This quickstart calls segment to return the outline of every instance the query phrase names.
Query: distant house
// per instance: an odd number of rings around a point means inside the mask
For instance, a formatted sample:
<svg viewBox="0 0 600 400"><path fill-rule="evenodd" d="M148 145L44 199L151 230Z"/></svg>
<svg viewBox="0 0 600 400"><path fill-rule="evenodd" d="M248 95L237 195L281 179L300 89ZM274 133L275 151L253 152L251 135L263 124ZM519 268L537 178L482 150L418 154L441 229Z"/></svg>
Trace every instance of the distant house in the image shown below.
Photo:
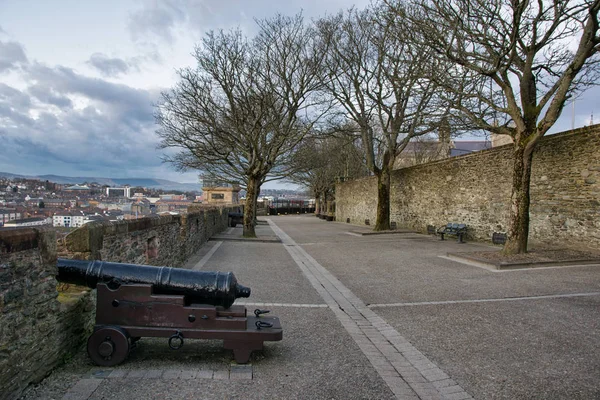
<svg viewBox="0 0 600 400"><path fill-rule="evenodd" d="M492 142L487 140L481 141L453 141L449 153L449 157L452 157L467 154L492 148Z"/></svg>
<svg viewBox="0 0 600 400"><path fill-rule="evenodd" d="M180 212L184 211L187 212L188 207L192 204L192 200L174 200L170 201L166 200L160 200L156 202L156 213L171 212L176 212L174 211Z"/></svg>
<svg viewBox="0 0 600 400"><path fill-rule="evenodd" d="M14 209L0 209L0 225L4 225L8 222L22 218L22 213L17 211Z"/></svg>
<svg viewBox="0 0 600 400"><path fill-rule="evenodd" d="M57 208L70 207L71 205L71 201L63 199L43 199L46 208Z"/></svg>
<svg viewBox="0 0 600 400"><path fill-rule="evenodd" d="M67 212L63 212L53 216L52 223L54 227L79 227L83 225L85 221L85 216L81 214Z"/></svg>
<svg viewBox="0 0 600 400"><path fill-rule="evenodd" d="M48 225L52 224L52 218L36 217L31 218L19 219L10 221L4 224L4 227L20 227L37 226Z"/></svg>
<svg viewBox="0 0 600 400"><path fill-rule="evenodd" d="M397 158L395 163L394 168L402 168L434 161L451 157L459 156L492 148L507 144L512 143L512 139L508 136L504 135L491 135L491 140L452 140L446 135L441 135L438 141L418 138L414 141L409 142L403 151Z"/></svg>

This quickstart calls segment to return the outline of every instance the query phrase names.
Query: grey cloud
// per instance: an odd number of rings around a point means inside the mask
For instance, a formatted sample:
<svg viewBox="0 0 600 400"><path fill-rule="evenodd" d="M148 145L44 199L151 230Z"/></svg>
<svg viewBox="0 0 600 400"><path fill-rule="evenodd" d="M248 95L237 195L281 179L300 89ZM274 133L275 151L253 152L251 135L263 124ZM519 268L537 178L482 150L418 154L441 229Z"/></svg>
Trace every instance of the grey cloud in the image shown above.
<svg viewBox="0 0 600 400"><path fill-rule="evenodd" d="M110 58L104 54L100 53L94 53L86 63L90 65L99 71L105 76L114 77L128 72L130 68L127 62L119 58Z"/></svg>
<svg viewBox="0 0 600 400"><path fill-rule="evenodd" d="M10 86L0 82L0 104L5 104L9 105L14 108L22 110L28 110L31 106L31 102L30 97L26 94Z"/></svg>
<svg viewBox="0 0 600 400"><path fill-rule="evenodd" d="M130 168L139 171L161 168L160 156L156 150L158 139L155 134L152 103L157 100L159 92L142 90L81 75L71 69L63 67L50 67L35 63L26 67L24 79L34 83L23 92L4 84L0 84L0 129L3 150L0 154L0 166L9 166L9 171L18 170L51 171L72 176L79 170L97 171L116 176L123 176ZM87 105L83 108L84 102L74 106L67 95L74 95L78 98L87 99ZM30 96L36 98L40 103L31 103ZM60 109L48 108L45 104L52 104Z"/></svg>
<svg viewBox="0 0 600 400"><path fill-rule="evenodd" d="M307 19L318 17L327 13L335 13L342 9L347 9L353 5L344 0L291 0L287 1L275 0L227 0L223 1L203 0L170 0L165 2L147 1L142 3L142 7L130 14L129 29L134 40L139 40L148 34L153 34L169 42L173 42L175 29L180 25L184 25L185 32L193 32L198 40L207 30L216 29L227 29L239 27L250 35L258 29L253 19L261 19L270 17L277 13L291 15L302 12ZM370 4L370 0L357 0L353 3L360 9Z"/></svg>
<svg viewBox="0 0 600 400"><path fill-rule="evenodd" d="M133 39L138 40L148 34L152 34L169 42L173 42L173 31L177 24L185 21L186 15L182 1L169 1L161 2L153 1L144 3L142 8L130 14L129 29Z"/></svg>
<svg viewBox="0 0 600 400"><path fill-rule="evenodd" d="M88 77L78 74L72 69L60 66L52 68L39 64L34 64L28 69L31 79L35 80L40 84L50 87L57 93L64 95L69 94L77 94L98 102L104 112L120 116L125 119L132 119L144 122L153 122L153 114L152 103L158 97L151 97L151 93L146 90L132 88L123 84L112 83L101 79Z"/></svg>
<svg viewBox="0 0 600 400"><path fill-rule="evenodd" d="M54 105L60 108L65 107L72 107L72 101L67 97L57 92L51 88L45 85L41 85L37 84L29 87L28 92L42 103Z"/></svg>
<svg viewBox="0 0 600 400"><path fill-rule="evenodd" d="M20 64L26 64L28 61L24 49L20 43L16 42L6 42L0 41L0 72L15 68Z"/></svg>
<svg viewBox="0 0 600 400"><path fill-rule="evenodd" d="M151 63L162 64L163 60L160 54L156 48L153 48L141 54L127 59L123 59L115 57L109 57L102 53L94 53L86 63L90 65L100 72L103 76L110 77L116 77L122 74L126 74L133 71L141 71L144 65Z"/></svg>

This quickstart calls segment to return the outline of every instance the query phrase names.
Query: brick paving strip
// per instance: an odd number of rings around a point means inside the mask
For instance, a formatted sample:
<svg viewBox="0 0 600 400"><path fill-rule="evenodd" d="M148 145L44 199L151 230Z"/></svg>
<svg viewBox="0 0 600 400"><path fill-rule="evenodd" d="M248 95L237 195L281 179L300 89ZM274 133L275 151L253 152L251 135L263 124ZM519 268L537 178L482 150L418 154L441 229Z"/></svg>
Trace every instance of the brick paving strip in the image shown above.
<svg viewBox="0 0 600 400"><path fill-rule="evenodd" d="M321 296L391 390L398 399L419 399L424 400L443 399L452 400L473 399L468 393L396 331L322 266L271 220L267 219L275 234L279 236L286 249L302 271L305 276Z"/></svg>
<svg viewBox="0 0 600 400"><path fill-rule="evenodd" d="M123 379L132 380L147 379L178 380L203 379L226 380L253 380L253 370L251 364L241 365L233 363L228 370L181 369L109 369L92 371L89 375L79 380L62 398L62 400L84 400L88 399L104 380Z"/></svg>

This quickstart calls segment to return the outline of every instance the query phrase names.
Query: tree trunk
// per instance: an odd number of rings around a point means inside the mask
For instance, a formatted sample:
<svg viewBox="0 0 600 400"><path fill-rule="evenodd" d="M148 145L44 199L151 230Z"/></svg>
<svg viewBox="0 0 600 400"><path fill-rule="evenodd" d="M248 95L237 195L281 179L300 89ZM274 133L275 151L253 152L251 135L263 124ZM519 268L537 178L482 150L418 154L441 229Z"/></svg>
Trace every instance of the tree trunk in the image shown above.
<svg viewBox="0 0 600 400"><path fill-rule="evenodd" d="M518 254L527 252L529 227L530 186L531 171L533 151L532 148L528 149L522 144L515 144L513 166L513 180L511 198L511 205L507 241L503 249L503 254Z"/></svg>
<svg viewBox="0 0 600 400"><path fill-rule="evenodd" d="M378 175L377 173L378 197L377 208L376 223L374 229L376 231L390 230L390 173L388 169L384 167Z"/></svg>
<svg viewBox="0 0 600 400"><path fill-rule="evenodd" d="M320 196L317 192L317 194L315 194L315 215L320 215L321 211L321 203Z"/></svg>
<svg viewBox="0 0 600 400"><path fill-rule="evenodd" d="M255 220L256 200L257 198L256 193L259 187L259 179L254 177L249 177L247 184L247 190L244 210L243 221L243 236L245 237L256 238L255 227Z"/></svg>
<svg viewBox="0 0 600 400"><path fill-rule="evenodd" d="M254 205L254 226L258 225L257 224L257 219L258 201L258 197L259 197L262 184L262 183L258 185L255 192Z"/></svg>

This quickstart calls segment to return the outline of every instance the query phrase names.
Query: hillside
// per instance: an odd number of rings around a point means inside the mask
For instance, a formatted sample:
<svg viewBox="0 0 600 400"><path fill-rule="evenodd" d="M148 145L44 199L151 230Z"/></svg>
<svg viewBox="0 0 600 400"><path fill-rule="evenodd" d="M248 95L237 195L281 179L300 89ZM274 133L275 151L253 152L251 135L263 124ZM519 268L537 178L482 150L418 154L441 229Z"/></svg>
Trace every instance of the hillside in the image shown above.
<svg viewBox="0 0 600 400"><path fill-rule="evenodd" d="M6 172L0 172L0 176L8 178L14 178L37 179L43 181L47 180L53 182L61 184L78 184L95 182L101 185L118 186L128 185L133 186L139 186L149 188L156 188L166 190L191 191L201 192L200 183L181 183L163 179L145 178L116 178L94 177L72 177L56 175L41 175L35 176L15 174Z"/></svg>

